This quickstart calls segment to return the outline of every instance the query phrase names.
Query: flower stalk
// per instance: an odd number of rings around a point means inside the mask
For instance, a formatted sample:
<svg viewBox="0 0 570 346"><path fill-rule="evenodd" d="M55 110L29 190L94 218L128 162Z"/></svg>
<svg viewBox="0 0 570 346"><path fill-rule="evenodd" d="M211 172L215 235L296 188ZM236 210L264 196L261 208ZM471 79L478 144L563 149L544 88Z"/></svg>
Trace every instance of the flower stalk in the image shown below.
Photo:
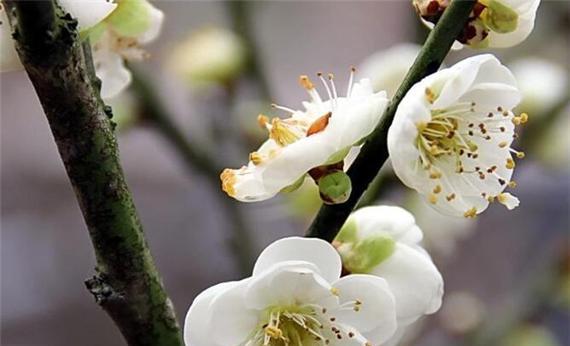
<svg viewBox="0 0 570 346"><path fill-rule="evenodd" d="M411 87L425 77L433 73L437 70L448 53L454 41L463 29L474 6L477 1L473 0L454 0L451 4L428 37L413 65L391 101L378 125L366 141L358 157L347 172L352 181L352 192L350 197L345 203L333 205L323 205L307 232L307 236L321 238L328 241L332 241L365 191L388 157L387 142L387 132L400 102Z"/></svg>
<svg viewBox="0 0 570 346"><path fill-rule="evenodd" d="M95 76L87 45L81 45L77 30L77 21L67 14L52 1L4 1L14 34L17 51L40 100L69 178L74 189L93 244L97 263L95 276L85 284L97 301L115 322L129 345L182 345L180 331L172 305L164 289L147 245L139 219L119 161L117 144L110 118L110 109L101 101L99 85Z"/></svg>

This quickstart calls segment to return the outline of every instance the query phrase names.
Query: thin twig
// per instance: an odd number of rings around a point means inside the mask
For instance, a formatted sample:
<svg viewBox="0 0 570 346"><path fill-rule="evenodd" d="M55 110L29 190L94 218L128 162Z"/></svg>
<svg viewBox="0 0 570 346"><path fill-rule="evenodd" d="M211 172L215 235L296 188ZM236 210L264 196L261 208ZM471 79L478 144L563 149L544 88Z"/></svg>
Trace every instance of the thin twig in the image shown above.
<svg viewBox="0 0 570 346"><path fill-rule="evenodd" d="M267 77L265 73L263 64L261 62L260 53L254 33L253 23L250 16L252 10L251 5L256 2L249 0L230 0L225 2L230 18L231 23L235 32L241 36L245 42L248 54L247 71L250 76L258 83L261 95L265 100L270 100L271 96L271 89Z"/></svg>
<svg viewBox="0 0 570 346"><path fill-rule="evenodd" d="M214 158L214 153L199 150L200 146L191 142L174 122L173 117L168 112L153 88L141 71L133 69L133 89L137 94L144 110L144 116L172 146L183 160L189 172L197 172L205 178L227 214L232 230L232 236L230 240L230 245L236 257L241 274L250 275L253 266L255 250L253 240L249 233L248 228L237 202L222 193L219 176L223 168Z"/></svg>
<svg viewBox="0 0 570 346"><path fill-rule="evenodd" d="M359 155L347 173L352 180L352 192L348 201L342 204L330 205L323 205L307 232L307 236L321 238L328 241L332 241L357 203L388 157L386 138L388 129L392 121L399 103L410 88L424 77L436 71L449 51L455 39L463 28L477 0L454 0L446 10L444 14L428 37L416 60L396 93L378 125L363 146Z"/></svg>
<svg viewBox="0 0 570 346"><path fill-rule="evenodd" d="M77 31L77 21L63 11L51 1L10 1L4 0L20 58L41 102L67 173L72 184L91 237L97 261L96 275L85 283L98 302L113 319L130 345L175 346L183 344L180 331L171 302L165 292L144 237L142 226L139 219L119 161L117 144L109 117L110 110L100 99L98 83L93 83L97 78L89 73L93 71L88 51L83 51Z"/></svg>

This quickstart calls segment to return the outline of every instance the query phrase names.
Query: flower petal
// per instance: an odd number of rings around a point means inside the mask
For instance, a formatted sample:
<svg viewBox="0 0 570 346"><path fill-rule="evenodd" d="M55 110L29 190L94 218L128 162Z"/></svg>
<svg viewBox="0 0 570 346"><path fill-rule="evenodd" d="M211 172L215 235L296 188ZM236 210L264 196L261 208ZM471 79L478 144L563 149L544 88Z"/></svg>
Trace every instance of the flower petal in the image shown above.
<svg viewBox="0 0 570 346"><path fill-rule="evenodd" d="M24 69L21 63L15 48L14 42L12 38L12 33L5 10L2 6L0 9L0 72L4 72Z"/></svg>
<svg viewBox="0 0 570 346"><path fill-rule="evenodd" d="M314 264L318 269L321 276L328 282L333 282L340 277L341 269L341 261L340 257L332 245L325 241L315 238L287 237L276 241L265 248L256 261L253 271L253 276L259 275L263 272L279 262L288 261L305 261Z"/></svg>
<svg viewBox="0 0 570 346"><path fill-rule="evenodd" d="M397 244L396 249L392 255L372 270L372 274L377 275L385 279L394 295L396 303L397 316L399 323L410 323L425 314L429 314L436 311L440 308L443 294L443 280L441 275L429 257L424 253L410 246L403 244Z"/></svg>
<svg viewBox="0 0 570 346"><path fill-rule="evenodd" d="M333 312L337 320L343 324L353 326L366 336L368 332L375 337L370 340L373 344L378 344L383 342L392 336L395 331L397 326L395 301L394 296L385 280L379 277L371 275L362 275L361 274L344 276L332 285L338 290L338 294L341 304L350 304L346 308ZM350 303L356 301L361 302L357 306ZM355 306L354 310L351 306Z"/></svg>
<svg viewBox="0 0 570 346"><path fill-rule="evenodd" d="M96 70L96 75L102 80L101 95L104 100L115 96L125 89L130 83L132 79L131 73L124 64L123 58L118 54L110 50L103 47L99 49L96 47L93 52L93 57Z"/></svg>
<svg viewBox="0 0 570 346"><path fill-rule="evenodd" d="M259 275L252 277L247 287L244 298L245 303L248 308L262 310L271 306L290 306L298 304L305 304L314 303L326 307L338 304L338 300L331 292L331 287L329 283L318 274L318 268L312 263L300 261L286 261L274 265L268 270Z"/></svg>
<svg viewBox="0 0 570 346"><path fill-rule="evenodd" d="M106 0L89 0L85 1L69 0L59 0L60 5L74 17L78 20L79 26L81 30L86 30L95 25L104 19L117 7L116 3Z"/></svg>
<svg viewBox="0 0 570 346"><path fill-rule="evenodd" d="M393 206L383 206L371 206L359 209L352 214L349 219L353 219L357 222L358 238L364 238L384 234L389 236L396 241L412 244L416 244L420 242L423 236L421 229L416 225L414 216L409 212L401 207Z"/></svg>
<svg viewBox="0 0 570 346"><path fill-rule="evenodd" d="M208 323L209 338L219 346L224 345L239 345L247 339L257 325L260 313L259 311L246 307L244 297L245 291L249 282L249 278L240 281L230 289L225 290L216 296L210 304L210 320Z"/></svg>
<svg viewBox="0 0 570 346"><path fill-rule="evenodd" d="M233 288L239 283L237 282L226 282L211 287L202 292L195 298L186 315L184 326L184 340L186 345L199 346L216 346L216 343L212 342L210 336L209 329L211 325L211 314L210 306L215 297L220 294L220 293Z"/></svg>

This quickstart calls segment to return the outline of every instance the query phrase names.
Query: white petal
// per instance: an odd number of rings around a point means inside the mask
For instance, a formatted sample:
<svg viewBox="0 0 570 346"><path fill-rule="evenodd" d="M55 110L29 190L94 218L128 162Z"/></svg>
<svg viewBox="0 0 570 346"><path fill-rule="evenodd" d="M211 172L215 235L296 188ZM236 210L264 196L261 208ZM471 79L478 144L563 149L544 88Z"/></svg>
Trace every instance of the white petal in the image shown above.
<svg viewBox="0 0 570 346"><path fill-rule="evenodd" d="M518 198L509 193L502 193L496 198L499 202L507 207L507 209L512 210L520 205L520 202Z"/></svg>
<svg viewBox="0 0 570 346"><path fill-rule="evenodd" d="M3 7L0 10L0 72L4 72L24 69L19 59L19 57L16 51L13 39L11 30L6 13Z"/></svg>
<svg viewBox="0 0 570 346"><path fill-rule="evenodd" d="M502 48L512 47L522 42L529 36L533 29L537 10L541 0L527 0L523 1L517 0L504 0L506 5L512 6L519 15L517 28L513 32L502 34L491 31L488 37L489 43L489 47Z"/></svg>
<svg viewBox="0 0 570 346"><path fill-rule="evenodd" d="M209 323L209 336L212 341L219 346L226 345L239 345L246 340L248 336L252 333L257 325L261 312L256 310L247 308L245 304L244 294L250 279L245 279L229 289L222 292L215 297L210 304L211 316Z"/></svg>
<svg viewBox="0 0 570 346"><path fill-rule="evenodd" d="M239 282L226 282L211 287L201 293L195 298L186 315L184 326L184 340L186 345L197 346L216 346L216 344L211 341L209 332L211 327L210 305L214 298L222 292L231 289L236 286Z"/></svg>
<svg viewBox="0 0 570 346"><path fill-rule="evenodd" d="M424 253L407 245L398 243L394 252L390 257L373 269L371 274L377 275L385 279L394 295L396 303L397 316L399 323L410 323L425 314L433 313L440 308L443 294L443 280L441 275L429 257Z"/></svg>
<svg viewBox="0 0 570 346"><path fill-rule="evenodd" d="M123 59L120 55L113 52L105 48L94 49L93 53L93 57L96 70L96 75L100 78L102 83L101 95L104 100L115 96L125 89L130 83L132 79L131 72L125 67Z"/></svg>
<svg viewBox="0 0 570 346"><path fill-rule="evenodd" d="M423 236L421 230L416 225L414 216L409 212L401 207L393 206L384 206L371 206L359 209L350 216L349 219L355 219L357 226L358 238L364 238L384 234L392 238L393 240L410 244L416 244L420 242Z"/></svg>
<svg viewBox="0 0 570 346"><path fill-rule="evenodd" d="M263 310L271 306L290 306L298 304L308 304L312 303L327 307L333 305L338 304L338 300L331 292L331 285L318 274L318 270L316 266L308 262L296 261L286 261L275 265L261 274L252 277L247 288L243 299L247 307L252 309Z"/></svg>
<svg viewBox="0 0 570 346"><path fill-rule="evenodd" d="M160 10L155 7L149 2L145 1L146 6L148 10L149 22L149 26L147 30L140 36L139 36L138 40L141 44L145 44L150 42L156 39L159 35L161 31L164 18L164 13Z"/></svg>
<svg viewBox="0 0 570 346"><path fill-rule="evenodd" d="M395 301L394 296L389 287L384 279L376 276L368 275L348 275L338 280L333 286L338 289L339 298L341 304L357 300L361 302L359 311L347 308L333 313L339 322L356 328L368 338L368 332L375 338L370 340L374 344L378 344L383 342L392 336L395 331L397 326Z"/></svg>
<svg viewBox="0 0 570 346"><path fill-rule="evenodd" d="M100 22L106 17L117 7L116 3L105 0L59 0L60 5L74 17L78 20L79 26L81 30L86 30Z"/></svg>
<svg viewBox="0 0 570 346"><path fill-rule="evenodd" d="M341 260L339 255L330 243L316 238L289 237L275 241L263 250L256 262L253 271L253 276L258 275L272 266L280 262L287 261L305 261L314 264L318 269L321 276L328 282L333 282L340 277L341 269Z"/></svg>

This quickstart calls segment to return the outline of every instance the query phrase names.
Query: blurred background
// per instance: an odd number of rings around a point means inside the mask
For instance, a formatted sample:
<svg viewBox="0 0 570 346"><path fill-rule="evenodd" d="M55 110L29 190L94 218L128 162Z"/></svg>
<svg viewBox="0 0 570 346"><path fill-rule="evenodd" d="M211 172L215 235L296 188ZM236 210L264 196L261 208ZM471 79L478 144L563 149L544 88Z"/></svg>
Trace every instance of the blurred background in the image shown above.
<svg viewBox="0 0 570 346"><path fill-rule="evenodd" d="M133 65L135 82L127 92L110 101L114 109L123 166L158 267L181 320L196 294L213 284L245 276L260 249L279 237L303 233L320 203L310 183L295 192L260 203L243 205L233 202L220 190L218 176L222 167L240 167L265 136L255 120L259 113L278 114L269 108L271 101L297 109L307 96L297 83L298 75L332 71L343 91L351 65L358 66L358 77L370 77L378 88L394 90L419 49L411 44L423 42L427 32L419 23L409 0L395 1L264 1L246 2L192 1L158 1L153 4L166 13L161 39L148 46L149 60ZM568 81L570 54L570 7L567 1L542 1L535 30L527 41L513 49L492 51L517 74L525 99L520 108L531 117L516 146L527 153L514 172L521 206L511 212L496 204L475 220L449 219L434 213L385 168L366 202L402 205L414 213L425 234L425 243L445 278L446 293L442 310L414 325L401 345L500 345L547 346L570 345L570 247L568 241L570 202L570 113ZM39 102L24 72L0 74L1 170L1 345L123 345L122 338L106 314L98 307L82 282L94 274L94 256L85 226ZM478 52L466 49L449 54L447 65ZM175 136L182 135L191 146L180 145Z"/></svg>

